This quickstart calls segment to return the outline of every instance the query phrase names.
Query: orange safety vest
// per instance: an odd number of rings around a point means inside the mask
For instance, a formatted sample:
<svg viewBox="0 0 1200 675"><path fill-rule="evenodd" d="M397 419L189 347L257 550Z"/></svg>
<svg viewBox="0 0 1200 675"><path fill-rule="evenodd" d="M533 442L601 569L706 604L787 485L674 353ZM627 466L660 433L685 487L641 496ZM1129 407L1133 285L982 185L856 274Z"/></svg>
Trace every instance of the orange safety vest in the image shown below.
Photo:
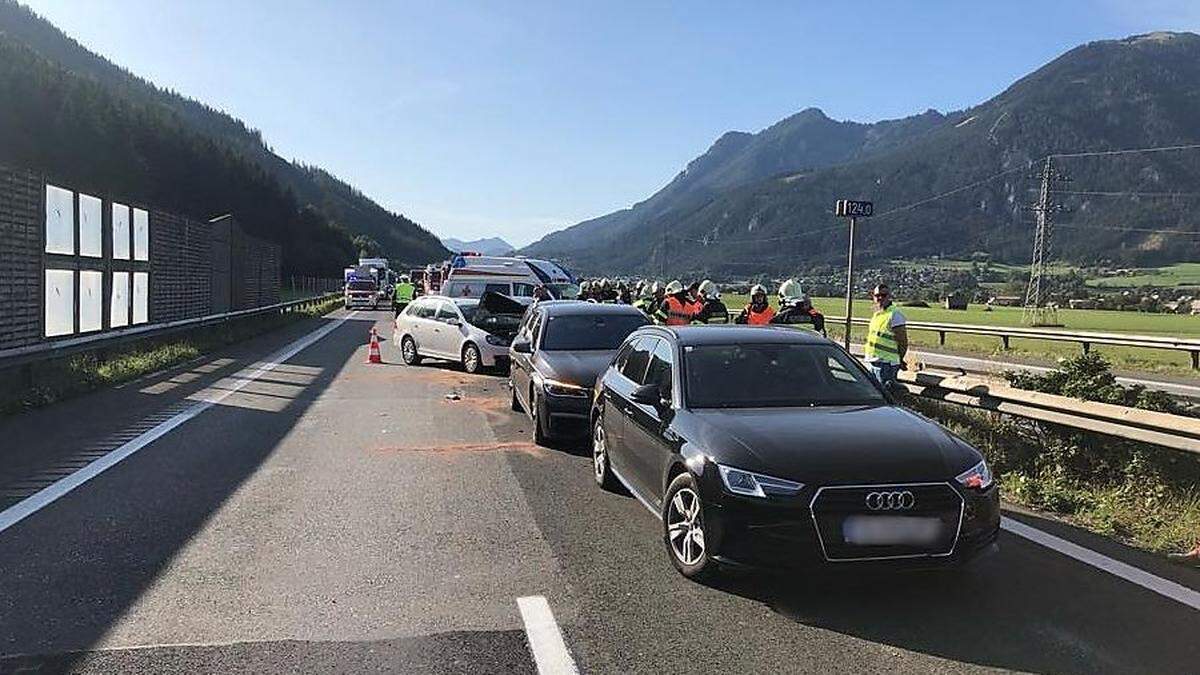
<svg viewBox="0 0 1200 675"><path fill-rule="evenodd" d="M776 314L775 310L767 304L764 310L757 312L750 306L747 306L747 324L752 325L764 325L769 324Z"/></svg>
<svg viewBox="0 0 1200 675"><path fill-rule="evenodd" d="M674 296L668 296L665 301L665 305L667 317L665 321L666 325L688 325L692 320L695 313L693 303L688 303L682 302Z"/></svg>

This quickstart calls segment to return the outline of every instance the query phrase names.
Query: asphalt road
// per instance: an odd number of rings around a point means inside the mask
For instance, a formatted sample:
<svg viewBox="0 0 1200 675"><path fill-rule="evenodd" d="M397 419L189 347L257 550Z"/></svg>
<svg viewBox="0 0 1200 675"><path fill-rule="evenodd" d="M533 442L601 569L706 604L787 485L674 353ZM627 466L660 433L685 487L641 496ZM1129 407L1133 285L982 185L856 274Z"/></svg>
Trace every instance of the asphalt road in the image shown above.
<svg viewBox="0 0 1200 675"><path fill-rule="evenodd" d="M390 342L383 345L385 365L366 365L365 335L374 321L387 338L388 314L339 312L135 383L0 421L0 672L388 672L481 673L536 672L529 636L536 632L518 606L518 598L545 597L571 658L582 673L743 672L905 672L1009 670L1053 673L1196 672L1200 659L1197 610L1005 531L999 552L959 574L746 576L705 587L682 579L664 557L657 520L630 496L600 491L590 480L590 459L583 447L535 447L526 420L510 411L505 379L493 375L467 376L448 366L404 367ZM1193 590L1200 588L1200 575L1034 516L1010 512L1012 517ZM261 361L314 331L326 333L277 365ZM99 474L91 463L132 447L138 448ZM88 471L96 475L66 491L61 486Z"/></svg>

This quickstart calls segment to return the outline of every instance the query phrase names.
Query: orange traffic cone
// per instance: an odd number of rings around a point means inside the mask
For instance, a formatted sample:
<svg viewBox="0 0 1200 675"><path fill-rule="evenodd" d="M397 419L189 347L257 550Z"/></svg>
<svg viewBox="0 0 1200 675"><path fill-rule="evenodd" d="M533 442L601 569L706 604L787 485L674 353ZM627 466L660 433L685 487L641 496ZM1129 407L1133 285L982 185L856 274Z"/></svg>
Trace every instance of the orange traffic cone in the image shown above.
<svg viewBox="0 0 1200 675"><path fill-rule="evenodd" d="M371 328L370 335L368 358L367 363L378 364L382 363L380 347L377 333L375 328Z"/></svg>

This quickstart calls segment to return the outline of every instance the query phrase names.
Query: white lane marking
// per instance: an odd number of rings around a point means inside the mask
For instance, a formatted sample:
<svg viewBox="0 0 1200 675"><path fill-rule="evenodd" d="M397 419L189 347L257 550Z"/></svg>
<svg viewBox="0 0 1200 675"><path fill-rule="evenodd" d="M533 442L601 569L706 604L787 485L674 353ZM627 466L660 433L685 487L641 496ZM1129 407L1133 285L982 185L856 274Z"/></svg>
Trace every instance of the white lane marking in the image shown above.
<svg viewBox="0 0 1200 675"><path fill-rule="evenodd" d="M1200 593L1177 583L1162 578L1089 549L1007 517L1002 517L1001 526L1004 530L1101 570L1195 609L1200 610Z"/></svg>
<svg viewBox="0 0 1200 675"><path fill-rule="evenodd" d="M237 384L222 391L218 394L190 406L74 472L60 479L0 513L0 533L4 531L82 485L169 432L214 406L324 337L358 313L354 312L308 334L296 340L270 356L246 377L240 378Z"/></svg>
<svg viewBox="0 0 1200 675"><path fill-rule="evenodd" d="M517 598L518 607L521 613L530 647L539 675L574 675L578 673L576 665L567 648L545 596L527 596Z"/></svg>

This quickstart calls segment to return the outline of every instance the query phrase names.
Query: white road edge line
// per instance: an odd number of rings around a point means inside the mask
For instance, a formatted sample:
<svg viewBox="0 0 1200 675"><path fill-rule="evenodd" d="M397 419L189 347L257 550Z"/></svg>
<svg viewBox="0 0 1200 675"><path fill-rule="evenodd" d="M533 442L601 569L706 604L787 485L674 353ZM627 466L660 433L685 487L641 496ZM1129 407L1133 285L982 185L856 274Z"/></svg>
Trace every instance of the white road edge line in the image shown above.
<svg viewBox="0 0 1200 675"><path fill-rule="evenodd" d="M1004 530L1067 556L1194 609L1200 610L1200 593L1182 585L1157 576L1084 547L1007 517L1002 517L1001 526Z"/></svg>
<svg viewBox="0 0 1200 675"><path fill-rule="evenodd" d="M62 478L14 505L0 512L0 534L4 531L79 487L166 434L202 413L261 377L330 333L358 313L353 312L294 341L259 363L259 367L245 376L233 375L237 380L237 384L206 400L200 401L95 460L69 475Z"/></svg>
<svg viewBox="0 0 1200 675"><path fill-rule="evenodd" d="M566 646L560 629L555 620L548 602L544 596L527 596L517 598L517 602L524 624L529 644L539 675L578 675L578 669Z"/></svg>

